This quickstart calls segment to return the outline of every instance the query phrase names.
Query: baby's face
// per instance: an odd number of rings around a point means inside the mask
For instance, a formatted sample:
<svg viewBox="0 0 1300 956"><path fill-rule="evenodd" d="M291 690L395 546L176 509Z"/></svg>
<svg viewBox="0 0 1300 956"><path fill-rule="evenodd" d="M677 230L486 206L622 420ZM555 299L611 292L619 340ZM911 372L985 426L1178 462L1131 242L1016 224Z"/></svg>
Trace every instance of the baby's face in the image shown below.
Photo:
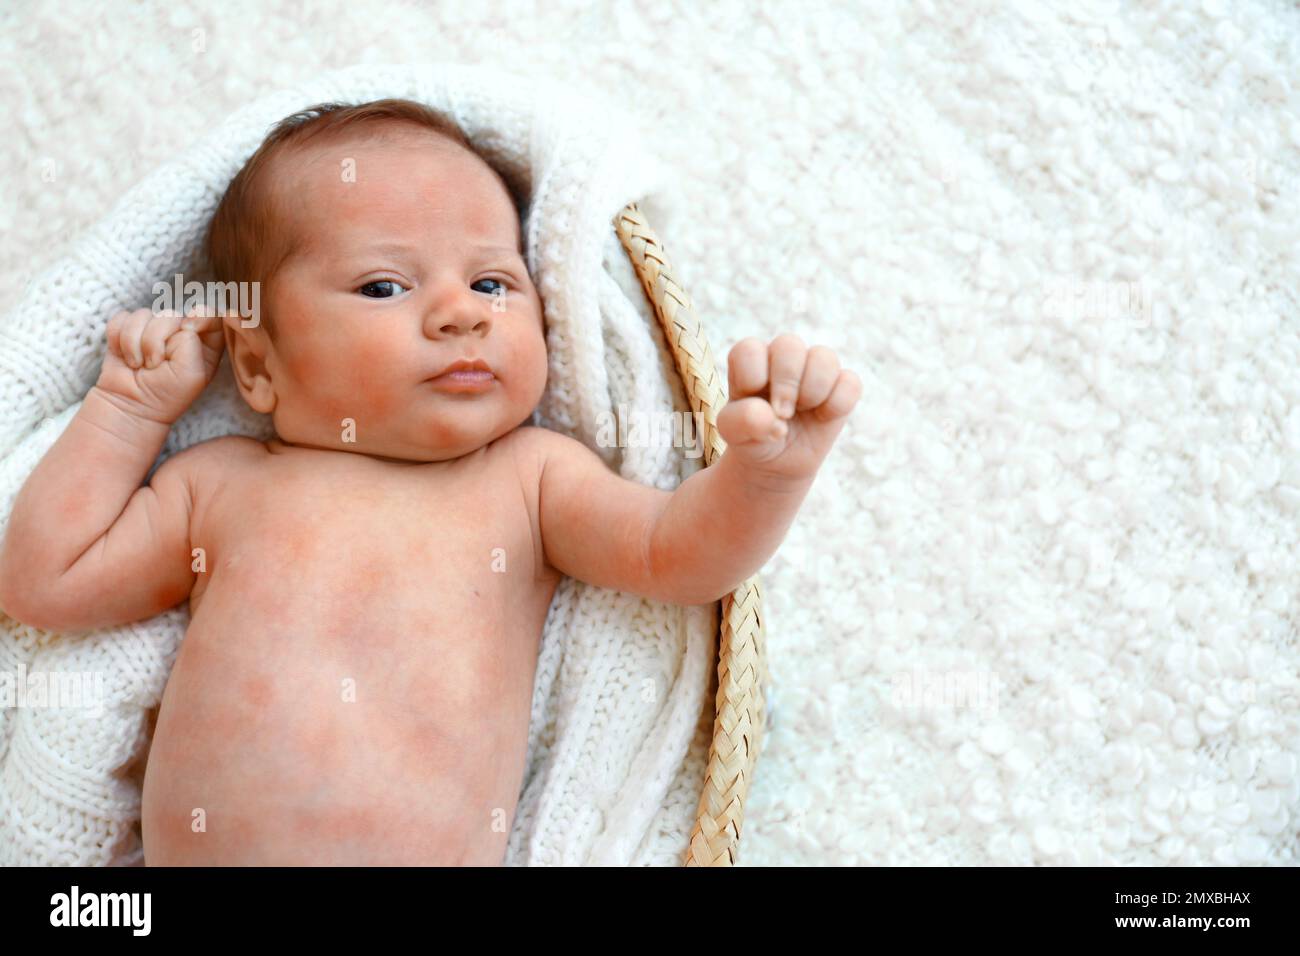
<svg viewBox="0 0 1300 956"><path fill-rule="evenodd" d="M261 350L265 368L261 394L274 396L273 418L278 437L286 444L343 450L412 462L460 458L526 422L540 400L548 377L542 306L519 249L521 225L508 193L482 159L424 132L400 130L391 142L338 141L277 157L276 188L292 211L292 227L301 249L287 260L266 295L276 329L273 343L260 329L253 329L249 350ZM454 361L485 361L495 378L480 386L431 381Z"/></svg>

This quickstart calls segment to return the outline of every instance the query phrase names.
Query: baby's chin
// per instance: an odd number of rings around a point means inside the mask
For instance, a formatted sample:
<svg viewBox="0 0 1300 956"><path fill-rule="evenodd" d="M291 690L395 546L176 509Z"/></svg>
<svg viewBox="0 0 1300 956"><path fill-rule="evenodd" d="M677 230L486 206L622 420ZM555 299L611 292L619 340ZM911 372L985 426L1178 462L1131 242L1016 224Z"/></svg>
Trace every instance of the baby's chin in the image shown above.
<svg viewBox="0 0 1300 956"><path fill-rule="evenodd" d="M487 448L500 436L494 433L476 433L429 441L416 440L380 442L364 448L356 449L359 453L380 461L410 463L429 463L459 459L475 454Z"/></svg>
<svg viewBox="0 0 1300 956"><path fill-rule="evenodd" d="M455 431L440 427L434 435L408 434L401 436L389 436L361 446L344 444L338 450L355 452L377 460L398 463L429 463L461 459L482 451L529 420L531 414L513 425L499 424L485 428L460 428Z"/></svg>
<svg viewBox="0 0 1300 956"><path fill-rule="evenodd" d="M397 416L378 414L373 408L356 416L336 417L334 408L307 411L300 405L294 406L292 415L272 414L272 425L276 451L334 451L394 462L425 463L461 458L479 451L531 421L535 408L516 401L498 402L451 400L444 404L413 406ZM323 421L340 421L337 429L319 427Z"/></svg>

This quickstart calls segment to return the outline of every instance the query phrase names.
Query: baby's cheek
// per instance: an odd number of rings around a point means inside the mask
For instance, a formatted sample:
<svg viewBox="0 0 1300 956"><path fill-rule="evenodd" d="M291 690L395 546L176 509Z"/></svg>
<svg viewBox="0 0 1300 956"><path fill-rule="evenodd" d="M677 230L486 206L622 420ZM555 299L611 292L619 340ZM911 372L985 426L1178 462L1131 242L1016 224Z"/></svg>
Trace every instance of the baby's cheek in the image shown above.
<svg viewBox="0 0 1300 956"><path fill-rule="evenodd" d="M328 364L307 352L284 357L285 381L277 384L278 397L286 415L299 428L315 429L323 424L333 427L340 417L341 407L337 391L331 380L336 371Z"/></svg>
<svg viewBox="0 0 1300 956"><path fill-rule="evenodd" d="M391 346L383 342L368 343L363 341L356 345L350 361L340 370L336 381L340 383L335 393L344 406L353 409L350 415L360 423L363 419L376 423L386 421L396 413L401 400L398 394L404 375L397 371Z"/></svg>
<svg viewBox="0 0 1300 956"><path fill-rule="evenodd" d="M517 400L535 405L543 393L548 375L548 358L544 344L540 342L528 341L519 344L515 349L511 367L518 370L513 389Z"/></svg>
<svg viewBox="0 0 1300 956"><path fill-rule="evenodd" d="M362 429L375 428L393 414L397 402L384 370L390 366L390 360L380 348L362 343L351 346L327 357L319 357L313 362L301 361L293 369L297 381L303 383L304 414L316 420L311 424L327 431L342 433L345 428L355 426L360 441Z"/></svg>

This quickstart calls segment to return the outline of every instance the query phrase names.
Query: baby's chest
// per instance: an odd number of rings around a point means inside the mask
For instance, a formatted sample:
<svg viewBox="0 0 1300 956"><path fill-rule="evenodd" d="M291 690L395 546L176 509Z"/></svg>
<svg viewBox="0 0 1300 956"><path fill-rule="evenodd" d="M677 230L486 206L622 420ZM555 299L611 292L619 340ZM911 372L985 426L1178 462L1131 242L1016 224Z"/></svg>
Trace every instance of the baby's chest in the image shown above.
<svg viewBox="0 0 1300 956"><path fill-rule="evenodd" d="M482 712L511 699L525 728L539 637L556 581L537 568L534 502L518 478L495 480L490 471L420 482L418 471L394 478L354 471L255 484L208 511L197 527L211 545L204 590L191 597L191 622L167 692L188 701L197 721L228 722L232 735L265 733L272 716L304 729L306 749L343 702L354 703L382 728L379 738L434 732L444 736L461 726L468 735ZM229 687L242 688L231 703Z"/></svg>
<svg viewBox="0 0 1300 956"><path fill-rule="evenodd" d="M500 610L518 603L524 592L535 590L540 579L534 504L512 473L494 474L485 469L476 476L406 473L385 481L349 474L307 476L280 487L265 485L239 500L227 498L209 519L208 589L237 593L248 606L299 620L321 614L342 622L356 615L372 622L378 616L437 613L440 618Z"/></svg>

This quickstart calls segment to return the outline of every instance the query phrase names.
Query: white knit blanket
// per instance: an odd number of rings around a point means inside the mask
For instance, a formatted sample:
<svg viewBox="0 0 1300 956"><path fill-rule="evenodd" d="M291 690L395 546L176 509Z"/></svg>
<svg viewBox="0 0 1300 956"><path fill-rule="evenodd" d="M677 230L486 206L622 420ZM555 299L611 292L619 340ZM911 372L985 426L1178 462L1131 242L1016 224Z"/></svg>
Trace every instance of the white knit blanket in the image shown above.
<svg viewBox="0 0 1300 956"><path fill-rule="evenodd" d="M277 119L318 102L408 97L451 113L478 150L530 201L525 224L527 262L545 306L551 378L534 422L583 440L626 478L671 490L701 464L666 443L623 449L597 447L599 426L621 404L640 410L687 409L673 364L610 223L625 202L643 199L660 184L660 169L619 106L557 86L474 67L421 65L362 66L336 71L249 104L131 189L111 212L33 283L15 309L0 322L0 391L7 411L0 425L0 514L6 522L20 486L74 415L103 362L105 323L115 310L148 306L154 282L199 274L198 244L225 186ZM715 642L715 611L661 604L563 579L546 620L537 671L524 786L507 852L506 864L678 864L687 842L702 781L711 724L706 706ZM0 711L0 864L140 864L141 758L148 745L147 711L158 704L189 618L184 605L154 618L113 629L53 636L0 616L0 668L23 684ZM232 433L271 437L270 420L243 405L225 359L216 377L195 405L177 422L158 461L198 441ZM20 692L51 685L58 675L102 675L100 706L49 707Z"/></svg>

